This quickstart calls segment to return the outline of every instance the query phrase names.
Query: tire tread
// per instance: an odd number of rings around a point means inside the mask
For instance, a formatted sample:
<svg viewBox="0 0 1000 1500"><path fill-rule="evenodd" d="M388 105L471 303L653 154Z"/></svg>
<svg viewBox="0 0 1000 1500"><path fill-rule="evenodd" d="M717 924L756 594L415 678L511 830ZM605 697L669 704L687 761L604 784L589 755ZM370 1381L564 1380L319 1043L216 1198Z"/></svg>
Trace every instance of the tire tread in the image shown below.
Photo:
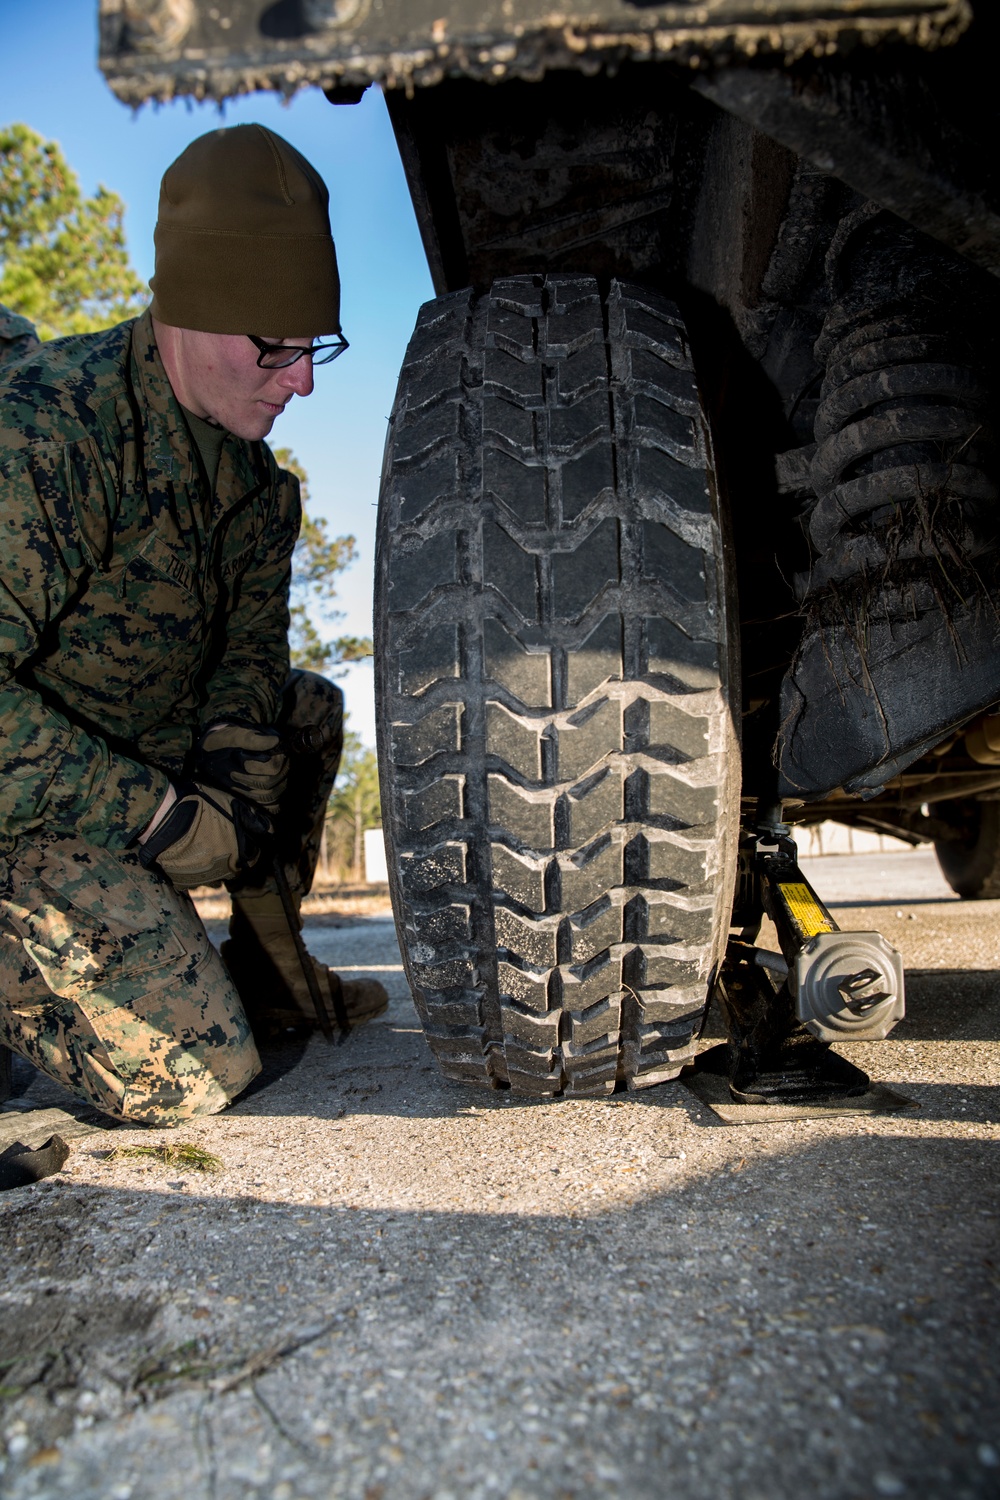
<svg viewBox="0 0 1000 1500"><path fill-rule="evenodd" d="M454 294L423 309L404 364L391 425L380 515L377 593L379 735L394 898L405 964L432 1049L448 1076L545 1095L606 1093L622 1082L639 1087L675 1075L688 1059L727 921L734 866L732 828L739 773L728 701L732 665L721 536L708 441L682 321L673 306L653 292L613 282L606 302L590 277L551 276L500 280L487 295Z"/></svg>

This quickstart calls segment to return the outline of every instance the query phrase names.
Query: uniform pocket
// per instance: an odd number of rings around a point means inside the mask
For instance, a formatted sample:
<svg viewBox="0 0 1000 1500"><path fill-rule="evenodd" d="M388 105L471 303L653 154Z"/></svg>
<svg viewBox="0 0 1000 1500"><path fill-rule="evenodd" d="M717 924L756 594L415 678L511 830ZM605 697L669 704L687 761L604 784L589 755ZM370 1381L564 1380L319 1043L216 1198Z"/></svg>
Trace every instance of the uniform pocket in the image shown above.
<svg viewBox="0 0 1000 1500"><path fill-rule="evenodd" d="M171 972L199 945L200 922L169 884L140 866L134 854L117 855L73 837L44 837L20 840L10 861L8 886L0 906L4 924L20 938L23 947L53 993L77 1002L97 990L105 992L111 1006L123 1003L122 992L135 980L151 981L158 971Z"/></svg>

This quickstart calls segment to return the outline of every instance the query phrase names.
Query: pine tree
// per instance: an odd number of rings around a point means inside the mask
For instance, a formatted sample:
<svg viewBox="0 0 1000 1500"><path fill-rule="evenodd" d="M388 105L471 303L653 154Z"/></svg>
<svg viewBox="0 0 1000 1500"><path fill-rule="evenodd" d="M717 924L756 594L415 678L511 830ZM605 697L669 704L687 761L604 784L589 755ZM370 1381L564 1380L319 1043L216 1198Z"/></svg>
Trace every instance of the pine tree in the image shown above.
<svg viewBox="0 0 1000 1500"><path fill-rule="evenodd" d="M337 664L361 659L371 655L372 645L370 640L353 636L342 636L332 641L323 641L310 611L317 611L330 624L342 616L331 607L336 597L336 577L357 558L356 539L352 536L329 538L326 519L314 519L308 513L309 490L306 472L288 448L274 449L274 456L279 466L294 474L299 480L303 512L302 525L293 555L289 639L293 666L324 673Z"/></svg>
<svg viewBox="0 0 1000 1500"><path fill-rule="evenodd" d="M130 264L122 223L124 206L119 196L101 185L94 196L86 199L57 142L46 141L22 123L0 128L0 303L30 319L43 339L100 330L142 312L150 296Z"/></svg>

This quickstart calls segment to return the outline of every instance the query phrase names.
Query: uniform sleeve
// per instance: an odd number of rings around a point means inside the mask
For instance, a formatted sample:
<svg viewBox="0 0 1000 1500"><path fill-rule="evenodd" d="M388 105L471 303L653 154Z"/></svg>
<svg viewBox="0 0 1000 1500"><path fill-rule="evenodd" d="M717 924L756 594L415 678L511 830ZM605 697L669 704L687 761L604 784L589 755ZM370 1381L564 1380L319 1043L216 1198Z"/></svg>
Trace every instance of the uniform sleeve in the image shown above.
<svg viewBox="0 0 1000 1500"><path fill-rule="evenodd" d="M80 592L87 574L99 564L107 540L109 515L106 478L94 444L87 440L77 443L40 443L14 453L0 449L0 681L0 832L7 840L39 827L54 833L74 833L101 847L125 848L148 822L168 788L166 776L118 753L103 739L54 708L39 692L18 679L18 672L41 647L51 626Z"/></svg>
<svg viewBox="0 0 1000 1500"><path fill-rule="evenodd" d="M208 685L203 723L225 718L240 719L255 723L273 723L278 713L282 692L290 671L288 638L291 559L302 519L298 479L282 470L276 474L266 520L251 561L240 580L234 605L228 618L225 651Z"/></svg>

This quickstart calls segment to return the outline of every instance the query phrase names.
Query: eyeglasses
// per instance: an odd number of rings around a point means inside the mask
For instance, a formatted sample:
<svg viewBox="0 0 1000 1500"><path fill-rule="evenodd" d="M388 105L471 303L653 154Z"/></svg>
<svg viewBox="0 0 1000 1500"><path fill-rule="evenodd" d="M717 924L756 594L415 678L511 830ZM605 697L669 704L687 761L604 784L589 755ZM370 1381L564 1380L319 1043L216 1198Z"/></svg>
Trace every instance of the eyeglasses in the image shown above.
<svg viewBox="0 0 1000 1500"><path fill-rule="evenodd" d="M310 357L314 365L326 364L333 361L349 347L348 341L341 335L337 335L334 341L304 346L269 343L255 335L246 335L259 351L256 366L267 369L275 369L291 366L303 357Z"/></svg>

